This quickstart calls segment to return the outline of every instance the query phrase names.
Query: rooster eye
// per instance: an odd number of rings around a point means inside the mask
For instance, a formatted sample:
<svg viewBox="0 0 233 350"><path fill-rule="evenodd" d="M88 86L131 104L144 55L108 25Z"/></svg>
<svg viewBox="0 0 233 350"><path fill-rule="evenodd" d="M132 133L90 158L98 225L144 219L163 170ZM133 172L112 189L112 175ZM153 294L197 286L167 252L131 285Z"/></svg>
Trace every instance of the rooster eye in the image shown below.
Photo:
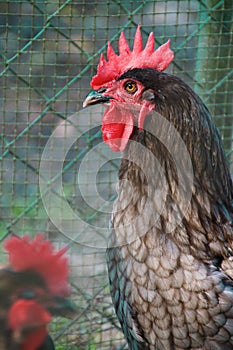
<svg viewBox="0 0 233 350"><path fill-rule="evenodd" d="M136 92L137 90L137 84L135 82L131 81L127 81L124 85L125 90L129 93L132 94Z"/></svg>

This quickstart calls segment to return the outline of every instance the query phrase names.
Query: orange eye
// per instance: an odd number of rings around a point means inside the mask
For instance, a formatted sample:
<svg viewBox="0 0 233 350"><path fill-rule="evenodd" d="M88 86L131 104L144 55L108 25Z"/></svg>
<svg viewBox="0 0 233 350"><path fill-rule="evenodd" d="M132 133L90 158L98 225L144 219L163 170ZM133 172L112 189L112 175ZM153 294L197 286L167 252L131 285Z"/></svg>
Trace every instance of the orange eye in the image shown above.
<svg viewBox="0 0 233 350"><path fill-rule="evenodd" d="M137 90L137 84L133 81L127 81L124 85L125 90L129 93L132 94L136 92Z"/></svg>

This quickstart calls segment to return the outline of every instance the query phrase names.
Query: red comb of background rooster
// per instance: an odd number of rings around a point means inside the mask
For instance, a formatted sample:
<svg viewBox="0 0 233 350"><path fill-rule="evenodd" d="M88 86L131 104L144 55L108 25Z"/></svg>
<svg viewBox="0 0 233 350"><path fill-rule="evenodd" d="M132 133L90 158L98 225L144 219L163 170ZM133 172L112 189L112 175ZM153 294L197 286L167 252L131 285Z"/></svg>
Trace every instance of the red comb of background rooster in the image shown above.
<svg viewBox="0 0 233 350"><path fill-rule="evenodd" d="M13 236L5 242L4 248L9 252L9 263L12 269L16 271L34 270L35 271L42 276L51 293L63 296L69 294L70 288L68 281L68 274L69 270L67 257L63 256L67 248L65 248L55 253L50 241L44 239L44 235L40 234L30 241L30 236L25 236L21 238L17 236Z"/></svg>
<svg viewBox="0 0 233 350"><path fill-rule="evenodd" d="M152 31L150 34L147 43L144 49L143 48L141 31L140 30L141 25L138 25L135 36L133 49L131 52L125 37L124 32L121 33L119 40L119 55L116 55L109 41L108 43L107 54L107 62L101 53L100 62L97 69L97 74L92 78L90 86L96 90L105 85L119 76L130 69L137 68L152 68L161 71L165 70L172 61L174 57L174 53L170 48L170 40L169 40L155 51L154 50L154 35Z"/></svg>

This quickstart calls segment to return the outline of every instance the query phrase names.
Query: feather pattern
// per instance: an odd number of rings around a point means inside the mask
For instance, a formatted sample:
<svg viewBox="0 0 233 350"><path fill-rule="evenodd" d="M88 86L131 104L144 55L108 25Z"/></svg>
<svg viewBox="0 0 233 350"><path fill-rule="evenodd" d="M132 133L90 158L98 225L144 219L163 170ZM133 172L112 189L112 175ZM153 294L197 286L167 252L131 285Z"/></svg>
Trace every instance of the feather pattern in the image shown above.
<svg viewBox="0 0 233 350"><path fill-rule="evenodd" d="M174 219L172 212L182 209L182 197L178 196L176 174L166 148L149 132L135 129L132 139L142 142L142 133L145 153L140 153L140 167L131 161L138 152L135 143L129 144L124 152L119 175L120 181L118 199L115 205L112 221L113 229L107 254L110 285L114 304L130 349L136 349L134 343L147 349L199 349L206 350L229 349L233 347L233 283L231 278L233 269L232 252L232 223L233 219L232 202L233 194L232 183L218 132L207 109L190 88L177 78L150 70L140 69L127 72L121 78L132 77L142 82L149 88L158 89L154 82L156 81L161 91L154 102L159 112L176 127L182 136L192 160L194 175L193 192L190 206L179 225L171 233L167 229L169 221ZM156 170L156 164L158 160L165 170L166 188L165 208L160 215L156 215L159 209L158 199L155 195L147 209L142 205L143 193L147 193L146 180L143 169L153 169L150 185L156 195L156 190L161 186ZM123 238L130 235L129 225L133 220L138 239L114 249ZM130 331L134 328L125 322L127 318L121 306L126 301L137 330L132 338ZM151 117L146 120L147 125L146 130L153 130L159 127L156 118ZM158 131L165 138L169 139L169 130L162 128ZM186 96L178 105L173 102L185 92ZM155 155L148 162L147 147ZM127 178L131 182L131 189L123 180ZM128 206L123 205L123 201L130 197ZM140 219L135 227L135 217ZM144 227L150 227L146 232Z"/></svg>

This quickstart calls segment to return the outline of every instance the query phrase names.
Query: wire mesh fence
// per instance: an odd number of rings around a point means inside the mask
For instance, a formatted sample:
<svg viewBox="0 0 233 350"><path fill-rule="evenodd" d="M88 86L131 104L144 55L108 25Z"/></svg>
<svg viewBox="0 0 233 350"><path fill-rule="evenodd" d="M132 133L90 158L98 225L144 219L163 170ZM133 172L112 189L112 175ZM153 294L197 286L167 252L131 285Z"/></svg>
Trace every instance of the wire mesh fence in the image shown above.
<svg viewBox="0 0 233 350"><path fill-rule="evenodd" d="M137 24L141 22L144 41L152 30L158 45L170 39L175 58L168 71L178 75L196 90L210 109L220 130L228 158L231 164L233 133L232 95L233 91L233 61L232 28L233 4L231 0L219 1L184 0L178 1L124 1L34 0L23 1L1 0L0 5L0 86L1 170L0 174L1 202L0 238L2 242L11 233L34 235L38 232L45 232L58 246L66 244L69 248L73 294L78 310L75 319L58 319L52 325L52 334L58 349L123 349L127 348L114 313L109 294L105 262L105 247L112 204L116 195L117 172L119 164L119 154L110 155L102 143L101 128L101 110L93 107L88 111L82 109L82 102L90 89L89 82L95 71L101 53L105 53L107 41L111 42L116 52L119 34L123 29L131 47ZM51 138L57 142L57 147L48 143ZM52 211L47 206L49 200L53 200ZM48 197L53 185L52 191L55 197ZM3 252L0 260L5 261Z"/></svg>

